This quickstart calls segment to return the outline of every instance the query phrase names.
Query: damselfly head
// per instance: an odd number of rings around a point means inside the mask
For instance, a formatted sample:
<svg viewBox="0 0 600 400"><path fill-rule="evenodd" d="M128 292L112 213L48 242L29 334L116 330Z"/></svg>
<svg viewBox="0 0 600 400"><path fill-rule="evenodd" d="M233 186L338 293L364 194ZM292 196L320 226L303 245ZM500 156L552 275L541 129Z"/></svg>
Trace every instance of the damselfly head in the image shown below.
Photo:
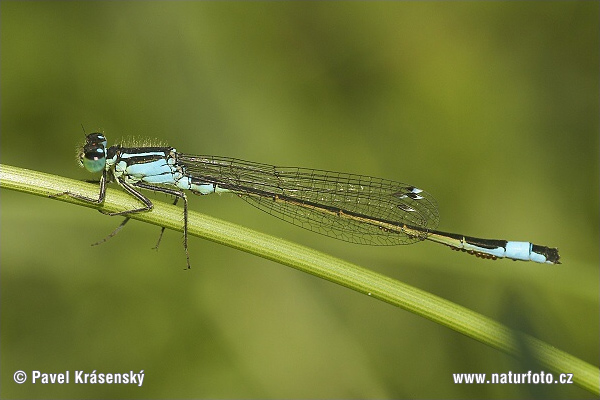
<svg viewBox="0 0 600 400"><path fill-rule="evenodd" d="M106 152L107 140L103 133L96 132L86 136L85 143L78 148L77 158L80 166L93 173L102 171L105 167L106 163Z"/></svg>

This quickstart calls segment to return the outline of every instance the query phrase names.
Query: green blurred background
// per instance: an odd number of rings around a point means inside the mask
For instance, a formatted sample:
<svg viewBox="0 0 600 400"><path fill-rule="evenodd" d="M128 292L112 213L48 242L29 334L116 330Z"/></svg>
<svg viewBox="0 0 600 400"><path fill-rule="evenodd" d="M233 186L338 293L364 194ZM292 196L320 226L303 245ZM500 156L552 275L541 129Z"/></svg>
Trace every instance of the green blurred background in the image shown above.
<svg viewBox="0 0 600 400"><path fill-rule="evenodd" d="M315 235L264 214L231 195L191 197L191 209L316 248L439 295L541 339L597 366L599 357L599 2L284 2L1 2L1 163L82 179L95 178L77 167L74 150L86 131L103 130L111 143L130 136L157 138L185 152L230 156L279 165L294 165L379 176L414 184L434 194L439 204L442 230L490 238L525 240L561 248L562 266L480 260L431 243L385 248L354 245ZM453 385L452 372L496 373L538 371L544 368L524 364L459 334L404 311L281 265L197 238L189 240L193 269L186 272L181 233L167 232L159 252L151 251L160 229L134 221L110 243L90 248L121 221L86 208L1 190L1 397L6 398L299 398L588 398L592 395L575 386ZM15 384L11 376L18 370L56 372L82 370L104 372L145 371L144 386Z"/></svg>

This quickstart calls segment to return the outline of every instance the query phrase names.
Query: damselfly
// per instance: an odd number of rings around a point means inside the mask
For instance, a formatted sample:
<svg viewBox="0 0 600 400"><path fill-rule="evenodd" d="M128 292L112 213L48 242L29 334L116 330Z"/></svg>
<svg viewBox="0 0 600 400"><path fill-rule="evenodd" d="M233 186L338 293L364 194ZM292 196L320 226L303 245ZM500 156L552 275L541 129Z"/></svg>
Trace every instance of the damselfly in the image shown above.
<svg viewBox="0 0 600 400"><path fill-rule="evenodd" d="M108 215L128 215L152 210L153 204L138 188L165 193L183 201L184 220L183 224L184 244L188 268L190 268L188 245L188 203L184 189L199 195L223 192L233 193L259 209L290 223L317 233L353 243L372 245L398 245L430 240L479 257L491 259L502 258L560 265L558 249L525 242L483 239L436 231L439 220L437 204L431 195L414 186L390 180L360 175L294 167L280 167L225 157L194 155L180 153L171 147L126 147L119 145L108 147L104 133L90 133L78 154L80 165L93 173L101 172L99 198L91 198L70 192L56 194L51 197L66 195L89 202L101 204L104 200L107 183L114 181L141 202L141 207ZM109 237L113 235L129 221L128 217Z"/></svg>

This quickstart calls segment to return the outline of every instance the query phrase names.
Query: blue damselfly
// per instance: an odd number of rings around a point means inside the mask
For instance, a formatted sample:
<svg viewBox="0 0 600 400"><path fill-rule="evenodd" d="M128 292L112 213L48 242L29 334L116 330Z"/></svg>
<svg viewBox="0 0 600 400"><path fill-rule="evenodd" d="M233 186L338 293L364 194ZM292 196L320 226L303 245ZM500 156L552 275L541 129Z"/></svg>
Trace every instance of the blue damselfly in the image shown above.
<svg viewBox="0 0 600 400"><path fill-rule="evenodd" d="M151 190L175 196L175 205L179 199L183 200L184 220L183 224L184 244L188 269L190 265L188 247L188 203L184 190L200 195L222 192L231 192L263 211L298 226L327 236L354 243L372 245L397 245L429 240L487 259L505 258L551 264L560 264L558 249L525 242L483 239L436 231L439 220L437 204L431 195L415 186L375 177L296 167L280 167L226 157L195 155L180 153L171 147L125 147L121 145L108 146L105 134L96 132L88 135L78 154L80 164L92 173L101 172L99 198L91 198L70 192L59 193L52 196L66 195L89 202L101 204L104 200L107 182L115 181L131 195L140 201L141 207L108 215L125 215L150 211L154 205L139 189ZM126 219L109 237L113 236L130 218Z"/></svg>

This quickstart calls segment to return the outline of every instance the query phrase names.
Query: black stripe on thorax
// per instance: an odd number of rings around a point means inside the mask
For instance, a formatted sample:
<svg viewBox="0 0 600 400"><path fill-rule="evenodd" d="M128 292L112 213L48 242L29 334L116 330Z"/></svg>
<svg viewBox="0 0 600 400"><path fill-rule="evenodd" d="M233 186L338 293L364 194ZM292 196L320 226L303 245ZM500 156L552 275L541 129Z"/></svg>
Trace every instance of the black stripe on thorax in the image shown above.
<svg viewBox="0 0 600 400"><path fill-rule="evenodd" d="M118 161L123 161L128 165L140 164L152 162L162 159L166 159L173 149L169 147L139 147L126 148L118 146L113 146L108 149L107 154L108 158L111 158L117 156ZM156 153L154 154L147 154L149 153Z"/></svg>

